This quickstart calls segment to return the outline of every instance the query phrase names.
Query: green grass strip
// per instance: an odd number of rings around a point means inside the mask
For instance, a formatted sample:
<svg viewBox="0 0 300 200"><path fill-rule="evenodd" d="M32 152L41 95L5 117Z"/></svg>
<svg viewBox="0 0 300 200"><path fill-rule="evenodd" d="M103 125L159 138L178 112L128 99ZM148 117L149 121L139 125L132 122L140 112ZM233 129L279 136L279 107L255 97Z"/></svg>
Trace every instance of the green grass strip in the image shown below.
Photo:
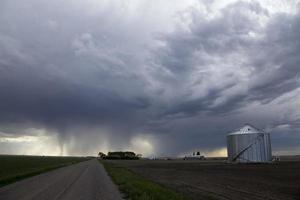
<svg viewBox="0 0 300 200"><path fill-rule="evenodd" d="M187 198L165 187L153 182L146 179L136 174L124 167L120 166L116 164L113 164L108 161L104 161L100 163L102 163L108 173L112 178L114 182L118 185L120 190L125 196L124 198L132 200L187 200Z"/></svg>
<svg viewBox="0 0 300 200"><path fill-rule="evenodd" d="M75 161L77 162L72 162L61 164L50 166L38 169L31 171L30 171L23 173L14 175L6 178L0 179L0 187L2 187L6 185L10 184L23 179L37 175L50 171L56 169L70 165L80 162L81 161Z"/></svg>

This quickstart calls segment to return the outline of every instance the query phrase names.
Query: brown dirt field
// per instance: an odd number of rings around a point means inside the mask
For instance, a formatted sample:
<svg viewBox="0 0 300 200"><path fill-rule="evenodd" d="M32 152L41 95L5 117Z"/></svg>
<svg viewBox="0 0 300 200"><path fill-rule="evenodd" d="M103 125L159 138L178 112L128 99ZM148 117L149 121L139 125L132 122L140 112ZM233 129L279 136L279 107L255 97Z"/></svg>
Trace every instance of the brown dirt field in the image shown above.
<svg viewBox="0 0 300 200"><path fill-rule="evenodd" d="M230 164L220 161L194 161L172 160L165 161L159 160L141 160L139 161L110 161L124 166L146 178L171 188L178 192L182 193L194 200L222 199L239 200L300 200L300 162L281 162L270 164Z"/></svg>

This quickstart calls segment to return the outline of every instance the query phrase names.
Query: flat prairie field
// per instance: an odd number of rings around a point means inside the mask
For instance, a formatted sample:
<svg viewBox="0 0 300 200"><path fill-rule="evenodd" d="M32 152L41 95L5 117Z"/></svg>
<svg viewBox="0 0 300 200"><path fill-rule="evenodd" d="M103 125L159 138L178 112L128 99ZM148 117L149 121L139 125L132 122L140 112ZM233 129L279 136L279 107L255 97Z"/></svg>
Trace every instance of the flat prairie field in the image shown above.
<svg viewBox="0 0 300 200"><path fill-rule="evenodd" d="M300 200L300 161L294 161L278 162L270 164L230 164L223 161L206 161L162 160L153 160L119 161L107 161L113 164L123 166L147 179L165 186L176 191L193 200L210 200L208 199L232 200Z"/></svg>
<svg viewBox="0 0 300 200"><path fill-rule="evenodd" d="M87 160L87 158L83 157L64 157L42 156L24 156L4 155L0 155L0 187L8 184L22 179L28 177L35 175L54 169L68 165Z"/></svg>

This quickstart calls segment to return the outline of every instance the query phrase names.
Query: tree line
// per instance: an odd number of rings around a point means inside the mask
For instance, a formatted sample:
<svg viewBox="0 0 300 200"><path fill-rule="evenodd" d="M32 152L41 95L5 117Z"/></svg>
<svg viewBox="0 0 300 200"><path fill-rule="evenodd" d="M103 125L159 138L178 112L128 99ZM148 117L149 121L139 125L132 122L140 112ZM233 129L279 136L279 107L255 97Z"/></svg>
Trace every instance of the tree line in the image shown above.
<svg viewBox="0 0 300 200"><path fill-rule="evenodd" d="M98 155L99 158L102 159L106 159L115 160L119 159L126 160L137 160L141 158L142 156L141 154L137 154L133 152L129 151L117 151L113 152L109 152L106 154L102 153L104 152L99 152Z"/></svg>

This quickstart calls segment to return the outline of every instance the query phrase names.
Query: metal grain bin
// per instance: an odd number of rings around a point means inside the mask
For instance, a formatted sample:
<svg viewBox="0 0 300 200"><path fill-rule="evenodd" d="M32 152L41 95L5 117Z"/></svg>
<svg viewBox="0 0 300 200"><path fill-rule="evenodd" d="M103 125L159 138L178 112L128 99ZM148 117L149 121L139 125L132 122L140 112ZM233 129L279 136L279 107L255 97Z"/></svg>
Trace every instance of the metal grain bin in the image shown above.
<svg viewBox="0 0 300 200"><path fill-rule="evenodd" d="M253 162L257 163L264 162L271 162L272 160L271 143L270 138L270 134L258 129L251 125L247 124L236 132L230 133L227 137L227 144L228 160L231 162L237 162L244 163Z"/></svg>

